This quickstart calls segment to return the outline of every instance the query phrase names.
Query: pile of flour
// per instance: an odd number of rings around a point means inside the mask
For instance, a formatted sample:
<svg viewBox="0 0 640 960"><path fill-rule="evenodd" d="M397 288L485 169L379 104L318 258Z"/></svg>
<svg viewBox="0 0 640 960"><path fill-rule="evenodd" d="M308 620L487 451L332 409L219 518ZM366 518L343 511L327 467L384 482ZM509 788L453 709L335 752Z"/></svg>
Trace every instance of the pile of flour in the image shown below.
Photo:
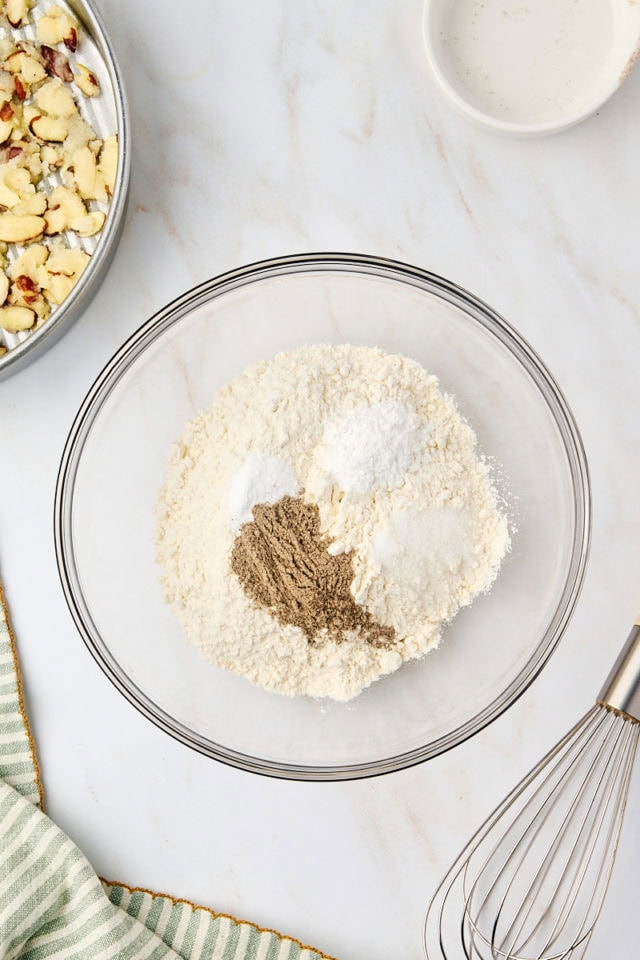
<svg viewBox="0 0 640 960"><path fill-rule="evenodd" d="M238 672L260 686L286 694L349 700L375 680L438 645L443 625L493 583L509 544L508 524L495 490L488 465L478 453L474 432L431 376L415 361L371 347L308 346L253 365L216 395L209 409L190 422L171 452L165 484L158 503L158 555L166 598L176 611L186 635L214 665ZM286 495L318 506L321 528L333 555L350 554L354 573L351 591L355 601L395 638L385 646L369 643L356 631L338 640L325 633L311 642L300 627L280 624L270 610L251 601L231 568L230 557L240 528L251 521L253 507L260 502L274 504Z"/></svg>

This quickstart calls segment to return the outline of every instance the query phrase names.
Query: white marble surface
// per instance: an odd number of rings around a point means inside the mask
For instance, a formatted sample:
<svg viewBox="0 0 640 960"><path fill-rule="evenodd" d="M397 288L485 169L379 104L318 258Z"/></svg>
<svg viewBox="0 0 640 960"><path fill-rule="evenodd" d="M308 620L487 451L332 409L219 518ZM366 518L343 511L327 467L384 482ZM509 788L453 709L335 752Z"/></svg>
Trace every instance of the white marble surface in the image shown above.
<svg viewBox="0 0 640 960"><path fill-rule="evenodd" d="M476 130L452 112L435 88L422 53L420 0L253 0L183 0L179 5L103 0L100 5L121 61L130 99L134 138L131 200L124 236L111 271L85 317L40 361L0 385L0 563L18 640L50 814L79 843L102 875L184 896L299 937L344 960L419 960L424 906L450 860L485 814L591 702L640 604L639 413L640 273L638 269L640 69L594 119L551 139L514 141ZM506 715L467 744L417 769L364 782L321 785L270 781L217 765L169 739L131 708L100 673L78 637L60 590L52 542L52 502L58 461L73 416L93 378L121 341L160 306L194 284L234 266L279 254L328 249L380 254L422 265L469 288L509 318L537 349L560 382L581 426L592 473L594 510L592 551L585 589L565 638L541 677ZM640 786L636 777L614 881L589 957L635 957L635 851L640 847Z"/></svg>

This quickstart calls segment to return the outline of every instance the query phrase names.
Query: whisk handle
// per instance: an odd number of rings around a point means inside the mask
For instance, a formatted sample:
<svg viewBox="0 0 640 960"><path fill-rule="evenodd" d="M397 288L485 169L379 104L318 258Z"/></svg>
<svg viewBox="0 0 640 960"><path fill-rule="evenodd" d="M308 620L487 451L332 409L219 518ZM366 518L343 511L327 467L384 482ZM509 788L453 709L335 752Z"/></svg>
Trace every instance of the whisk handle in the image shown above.
<svg viewBox="0 0 640 960"><path fill-rule="evenodd" d="M635 721L640 722L640 618L633 627L626 643L605 683L598 697L598 703L621 712Z"/></svg>

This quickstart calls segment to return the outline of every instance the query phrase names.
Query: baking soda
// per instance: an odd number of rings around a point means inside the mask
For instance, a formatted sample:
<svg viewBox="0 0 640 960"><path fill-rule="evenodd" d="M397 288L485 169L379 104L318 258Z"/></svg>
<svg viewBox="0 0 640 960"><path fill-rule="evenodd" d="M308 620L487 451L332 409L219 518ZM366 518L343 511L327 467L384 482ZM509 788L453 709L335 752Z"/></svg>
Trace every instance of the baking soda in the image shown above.
<svg viewBox="0 0 640 960"><path fill-rule="evenodd" d="M418 456L425 462L428 456L428 430L420 421L416 413L405 404L391 399L359 407L329 424L323 438L322 465L337 487L347 493L370 493L379 488L395 488L400 484Z"/></svg>
<svg viewBox="0 0 640 960"><path fill-rule="evenodd" d="M231 527L236 531L243 524L251 520L253 507L259 503L274 504L286 495L295 496L298 489L296 478L289 464L282 458L256 453L250 453L233 476L229 496L229 515Z"/></svg>

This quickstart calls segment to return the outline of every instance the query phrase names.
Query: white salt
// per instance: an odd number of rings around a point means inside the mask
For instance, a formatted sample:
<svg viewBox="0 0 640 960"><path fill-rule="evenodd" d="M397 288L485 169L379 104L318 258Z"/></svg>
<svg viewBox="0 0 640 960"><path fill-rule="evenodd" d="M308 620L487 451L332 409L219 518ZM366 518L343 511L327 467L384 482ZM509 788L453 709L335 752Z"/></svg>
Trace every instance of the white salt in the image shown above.
<svg viewBox="0 0 640 960"><path fill-rule="evenodd" d="M229 494L229 503L230 525L233 530L238 530L243 524L252 520L252 511L254 506L261 503L275 503L286 495L296 496L298 492L298 484L291 467L283 458L257 453L250 453L233 476Z"/></svg>
<svg viewBox="0 0 640 960"><path fill-rule="evenodd" d="M422 589L427 589L428 583L440 590L442 586L440 581L472 558L474 545L471 526L466 511L444 506L424 509L411 508L395 513L386 524L378 529L372 540L372 555L385 573L389 572L409 582L418 580Z"/></svg>
<svg viewBox="0 0 640 960"><path fill-rule="evenodd" d="M422 463L426 462L428 431L414 411L401 401L387 400L359 407L329 424L323 438L322 466L338 487L346 493L370 493L377 489L392 489L400 485L419 455Z"/></svg>

